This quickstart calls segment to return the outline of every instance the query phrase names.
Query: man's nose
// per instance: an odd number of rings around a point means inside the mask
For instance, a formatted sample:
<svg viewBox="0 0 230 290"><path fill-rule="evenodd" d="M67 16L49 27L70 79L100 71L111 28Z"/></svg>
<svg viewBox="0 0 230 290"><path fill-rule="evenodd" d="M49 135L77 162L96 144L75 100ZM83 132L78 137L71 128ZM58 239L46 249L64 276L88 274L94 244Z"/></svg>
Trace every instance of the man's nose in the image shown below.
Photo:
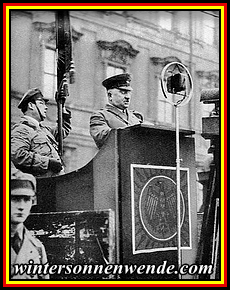
<svg viewBox="0 0 230 290"><path fill-rule="evenodd" d="M24 209L26 203L23 199L19 201L18 200L18 205L16 206L20 209Z"/></svg>

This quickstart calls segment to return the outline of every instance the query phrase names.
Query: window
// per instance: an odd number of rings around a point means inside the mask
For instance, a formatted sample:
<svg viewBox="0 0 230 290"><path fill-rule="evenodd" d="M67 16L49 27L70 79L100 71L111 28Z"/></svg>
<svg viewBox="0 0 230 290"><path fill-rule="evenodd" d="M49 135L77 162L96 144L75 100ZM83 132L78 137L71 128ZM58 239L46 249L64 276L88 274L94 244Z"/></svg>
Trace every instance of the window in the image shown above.
<svg viewBox="0 0 230 290"><path fill-rule="evenodd" d="M172 29L172 19L173 17L172 12L164 11L160 11L159 14L159 24L163 29L170 30Z"/></svg>
<svg viewBox="0 0 230 290"><path fill-rule="evenodd" d="M43 73L41 81L42 83L42 90L45 96L50 99L54 99L56 90L57 90L56 86L57 82L57 75L56 70L57 72L56 57L56 26L55 22L47 23L37 21L33 23L36 34L39 38L40 47L41 47L42 60L41 73Z"/></svg>
<svg viewBox="0 0 230 290"><path fill-rule="evenodd" d="M214 43L214 39L215 25L214 18L213 16L208 14L204 14L203 19L203 40L208 44L212 44Z"/></svg>
<svg viewBox="0 0 230 290"><path fill-rule="evenodd" d="M172 125L174 121L173 118L173 106L168 102L167 101L164 96L161 87L160 81L159 79L158 92L158 121L163 123L167 123Z"/></svg>
<svg viewBox="0 0 230 290"><path fill-rule="evenodd" d="M184 11L179 11L181 12L177 12L175 22L176 20L176 27L179 33L181 33L183 35L189 35L190 16L189 14L192 12Z"/></svg>
<svg viewBox="0 0 230 290"><path fill-rule="evenodd" d="M202 41L208 44L212 45L215 43L216 31L217 27L216 26L216 18L219 16L207 11L202 11L204 12L198 12L194 13L195 19L196 19L195 28L195 38L200 41Z"/></svg>
<svg viewBox="0 0 230 290"><path fill-rule="evenodd" d="M39 38L40 43L42 48L42 55L43 65L42 69L43 75L43 91L46 96L50 99L55 99L55 94L57 90L57 71L56 38L56 23L54 22L50 23L36 22L34 24L34 29L38 32ZM72 29L72 40L73 52L74 50L74 46L76 42L83 34L76 31Z"/></svg>
<svg viewBox="0 0 230 290"><path fill-rule="evenodd" d="M56 56L55 49L49 48L50 47L45 47L44 54L44 74L43 87L43 91L46 97L50 99L54 99L55 97L55 93L57 90L57 71Z"/></svg>

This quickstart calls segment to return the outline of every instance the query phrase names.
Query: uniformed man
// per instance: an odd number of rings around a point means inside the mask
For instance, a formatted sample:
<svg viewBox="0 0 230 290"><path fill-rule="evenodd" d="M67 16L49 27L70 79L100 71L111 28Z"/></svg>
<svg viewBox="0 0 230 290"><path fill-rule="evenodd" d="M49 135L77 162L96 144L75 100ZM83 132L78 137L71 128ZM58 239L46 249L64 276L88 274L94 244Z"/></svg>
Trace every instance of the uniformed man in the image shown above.
<svg viewBox="0 0 230 290"><path fill-rule="evenodd" d="M90 133L94 140L98 148L102 147L109 134L112 129L116 129L134 125L139 124L143 122L143 118L142 114L136 111L128 109L130 104L132 92L132 88L130 84L131 80L131 74L125 73L110 77L104 80L102 84L106 89L107 94L108 98L108 104L106 104L105 108L99 110L93 113L90 118Z"/></svg>
<svg viewBox="0 0 230 290"><path fill-rule="evenodd" d="M12 167L11 176L11 279L49 279L49 275L44 271L40 273L39 272L33 275L30 273L25 272L21 274L17 272L16 264L19 268L22 263L26 268L26 265L33 265L38 264L47 265L47 257L45 249L43 244L28 231L24 225L24 223L28 216L29 216L32 205L36 202L36 181L35 177L30 174L24 173Z"/></svg>
<svg viewBox="0 0 230 290"><path fill-rule="evenodd" d="M54 128L42 125L41 121L45 120L47 111L47 105L48 99L46 99L38 88L33 88L26 92L19 103L18 107L24 115L18 124L14 125L11 132L11 159L17 168L26 173L32 174L36 177L47 177L59 175L64 173L64 169L63 164L58 152L58 129L56 125ZM63 138L67 137L71 129L70 121L71 117L70 111L66 110L65 106L63 106Z"/></svg>

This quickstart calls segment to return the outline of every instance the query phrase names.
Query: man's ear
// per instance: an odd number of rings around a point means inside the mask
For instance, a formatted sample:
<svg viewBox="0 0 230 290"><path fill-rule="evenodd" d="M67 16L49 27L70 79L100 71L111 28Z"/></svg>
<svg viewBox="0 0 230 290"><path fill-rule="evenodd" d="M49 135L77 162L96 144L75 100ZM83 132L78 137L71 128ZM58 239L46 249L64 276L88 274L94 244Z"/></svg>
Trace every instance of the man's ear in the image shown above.
<svg viewBox="0 0 230 290"><path fill-rule="evenodd" d="M110 100L112 96L111 92L108 92L108 96Z"/></svg>
<svg viewBox="0 0 230 290"><path fill-rule="evenodd" d="M34 109L32 105L34 103L30 102L29 102L27 106L27 108L33 110Z"/></svg>

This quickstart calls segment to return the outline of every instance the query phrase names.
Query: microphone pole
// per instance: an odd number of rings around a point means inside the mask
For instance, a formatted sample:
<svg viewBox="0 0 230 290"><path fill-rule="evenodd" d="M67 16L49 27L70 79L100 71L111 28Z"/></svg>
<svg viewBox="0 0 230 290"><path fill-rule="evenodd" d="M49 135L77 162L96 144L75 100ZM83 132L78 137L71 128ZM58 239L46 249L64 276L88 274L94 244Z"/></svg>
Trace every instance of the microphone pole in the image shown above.
<svg viewBox="0 0 230 290"><path fill-rule="evenodd" d="M181 265L181 224L180 226L181 220L181 216L180 197L180 151L179 132L179 109L177 105L175 105L175 115L176 135L176 179L177 199L177 240L178 264L178 269L180 269ZM179 275L179 279L181 279L182 278L180 272Z"/></svg>

